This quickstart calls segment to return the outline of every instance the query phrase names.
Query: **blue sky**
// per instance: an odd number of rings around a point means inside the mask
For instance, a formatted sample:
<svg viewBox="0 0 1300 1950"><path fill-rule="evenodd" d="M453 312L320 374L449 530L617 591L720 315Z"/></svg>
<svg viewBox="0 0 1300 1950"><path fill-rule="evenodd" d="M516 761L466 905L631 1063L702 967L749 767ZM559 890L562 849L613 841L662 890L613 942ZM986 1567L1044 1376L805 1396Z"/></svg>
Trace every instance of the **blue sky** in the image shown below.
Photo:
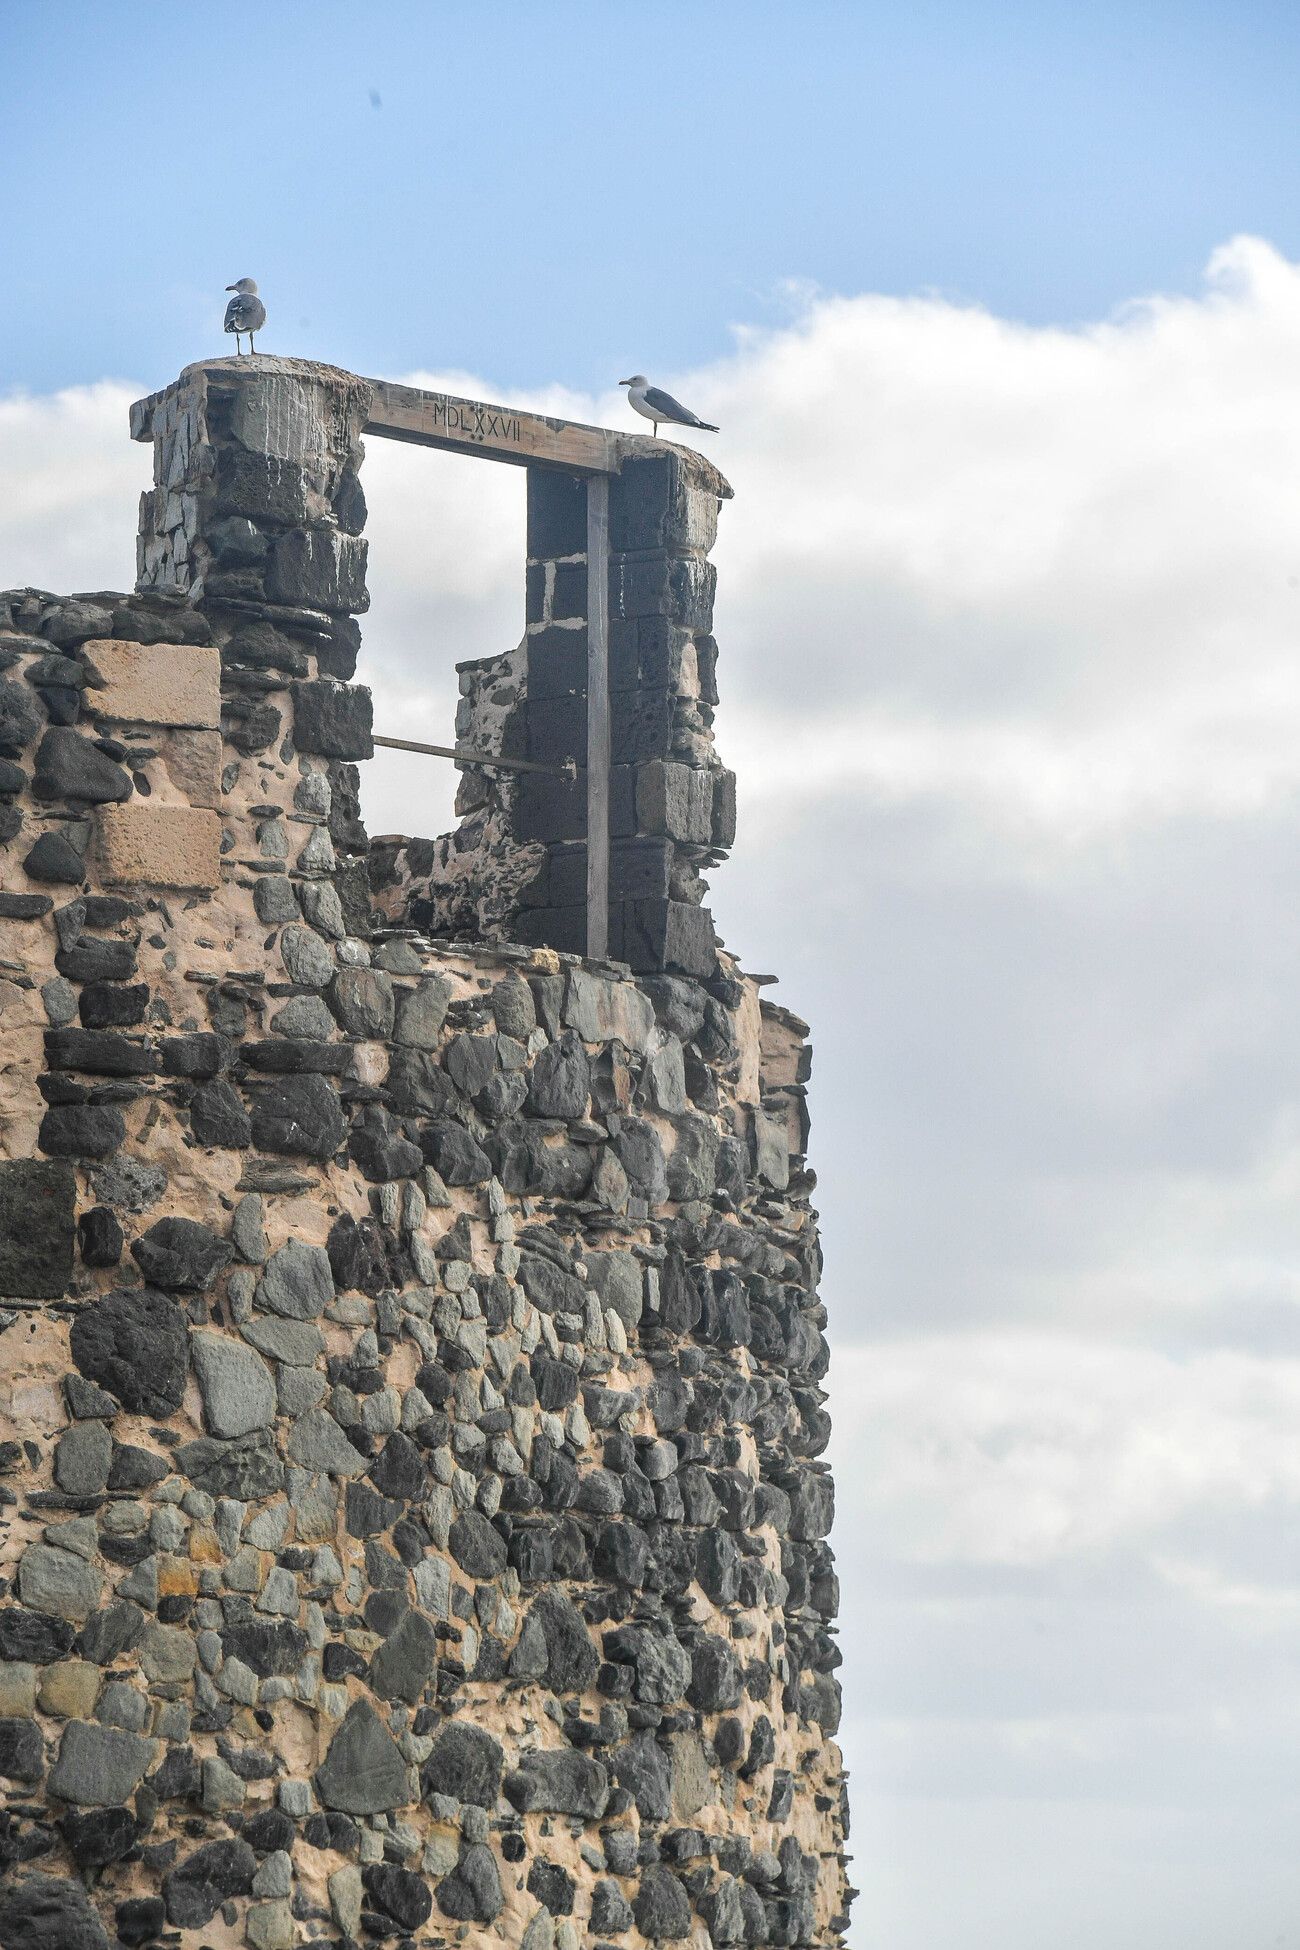
<svg viewBox="0 0 1300 1950"><path fill-rule="evenodd" d="M218 345L221 287L240 274L257 275L271 303L266 349L323 357L364 372L463 367L515 384L605 385L632 365L674 373L725 353L733 325L781 320L790 279L832 291L939 292L1035 323L1097 317L1138 290L1192 288L1212 247L1242 229L1300 249L1300 179L1293 127L1300 10L1273 0L1212 4L1011 4L989 0L896 4L542 4L216 5L163 18L153 5L0 8L0 49L8 76L1 194L7 293L0 385L43 389L110 374L154 380Z"/></svg>

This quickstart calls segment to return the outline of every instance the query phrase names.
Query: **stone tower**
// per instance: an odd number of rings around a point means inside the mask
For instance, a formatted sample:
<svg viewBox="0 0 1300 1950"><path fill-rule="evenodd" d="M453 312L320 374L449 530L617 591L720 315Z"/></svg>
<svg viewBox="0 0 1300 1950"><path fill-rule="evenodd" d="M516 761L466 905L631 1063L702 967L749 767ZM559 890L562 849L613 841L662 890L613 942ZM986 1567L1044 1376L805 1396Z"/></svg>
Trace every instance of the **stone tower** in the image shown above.
<svg viewBox="0 0 1300 1950"><path fill-rule="evenodd" d="M263 356L197 365L134 413L155 454L134 594L0 593L0 1910L0 1950L332 1946L834 1946L846 1926L844 1778L838 1751L823 1315L806 1149L806 1025L761 997L714 937L700 878L733 838L733 781L713 753L712 536L726 484L698 455L645 439L620 440L610 487L610 961L583 958L585 550L574 478L530 467L526 634L516 650L461 670L460 741L552 772L464 767L454 836L367 844L355 766L372 753L369 692L353 683L366 600L362 445L373 389L352 374Z"/></svg>

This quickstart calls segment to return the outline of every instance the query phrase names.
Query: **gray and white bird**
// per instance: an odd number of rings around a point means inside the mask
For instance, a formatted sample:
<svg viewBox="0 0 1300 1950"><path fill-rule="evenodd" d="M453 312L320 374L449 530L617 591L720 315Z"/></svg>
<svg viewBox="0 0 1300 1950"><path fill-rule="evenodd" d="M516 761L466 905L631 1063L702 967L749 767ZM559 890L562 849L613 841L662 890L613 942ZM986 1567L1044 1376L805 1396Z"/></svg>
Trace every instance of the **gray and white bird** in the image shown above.
<svg viewBox="0 0 1300 1950"><path fill-rule="evenodd" d="M254 350L253 334L265 324L266 310L259 297L256 281L250 278L242 278L225 289L234 293L226 308L224 319L224 332L236 334L238 356L242 351L241 336L247 332L250 342L250 355Z"/></svg>
<svg viewBox="0 0 1300 1950"><path fill-rule="evenodd" d="M617 383L629 388L628 397L630 406L642 416L652 420L656 437L661 422L710 431L720 430L714 425L703 421L693 412L663 390L650 385L645 375L638 374Z"/></svg>

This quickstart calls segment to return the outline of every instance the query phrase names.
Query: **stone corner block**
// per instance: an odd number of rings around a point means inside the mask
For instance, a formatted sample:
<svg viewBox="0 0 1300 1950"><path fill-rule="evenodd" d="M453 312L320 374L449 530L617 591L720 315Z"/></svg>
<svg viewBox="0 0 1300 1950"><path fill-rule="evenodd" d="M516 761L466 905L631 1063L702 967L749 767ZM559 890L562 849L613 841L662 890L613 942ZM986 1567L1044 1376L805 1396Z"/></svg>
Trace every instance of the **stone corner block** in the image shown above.
<svg viewBox="0 0 1300 1950"><path fill-rule="evenodd" d="M85 704L94 715L114 720L193 728L216 728L220 720L220 660L217 648L163 643L149 644L103 639L86 642L84 649L90 677Z"/></svg>
<svg viewBox="0 0 1300 1950"><path fill-rule="evenodd" d="M140 884L180 889L215 889L220 883L220 819L215 812L197 808L133 803L104 809L98 821L98 857L103 880L115 884Z"/></svg>

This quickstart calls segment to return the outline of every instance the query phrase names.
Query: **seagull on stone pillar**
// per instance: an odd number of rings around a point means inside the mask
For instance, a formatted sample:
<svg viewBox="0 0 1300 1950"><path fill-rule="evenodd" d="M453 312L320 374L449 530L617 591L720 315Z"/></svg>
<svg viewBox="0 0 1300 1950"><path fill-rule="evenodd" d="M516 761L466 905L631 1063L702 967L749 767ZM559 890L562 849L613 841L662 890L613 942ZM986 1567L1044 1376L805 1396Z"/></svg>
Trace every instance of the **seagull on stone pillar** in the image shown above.
<svg viewBox="0 0 1300 1950"><path fill-rule="evenodd" d="M234 333L237 341L237 356L243 351L240 342L242 334L247 333L250 341L250 355L255 351L253 334L265 324L266 310L259 297L256 281L250 278L242 278L225 289L234 293L226 308L224 320L224 330L227 334Z"/></svg>
<svg viewBox="0 0 1300 1950"><path fill-rule="evenodd" d="M720 430L714 425L707 423L665 391L650 385L645 375L638 374L617 383L629 388L628 397L630 406L642 416L653 420L655 437L661 422L710 431Z"/></svg>

